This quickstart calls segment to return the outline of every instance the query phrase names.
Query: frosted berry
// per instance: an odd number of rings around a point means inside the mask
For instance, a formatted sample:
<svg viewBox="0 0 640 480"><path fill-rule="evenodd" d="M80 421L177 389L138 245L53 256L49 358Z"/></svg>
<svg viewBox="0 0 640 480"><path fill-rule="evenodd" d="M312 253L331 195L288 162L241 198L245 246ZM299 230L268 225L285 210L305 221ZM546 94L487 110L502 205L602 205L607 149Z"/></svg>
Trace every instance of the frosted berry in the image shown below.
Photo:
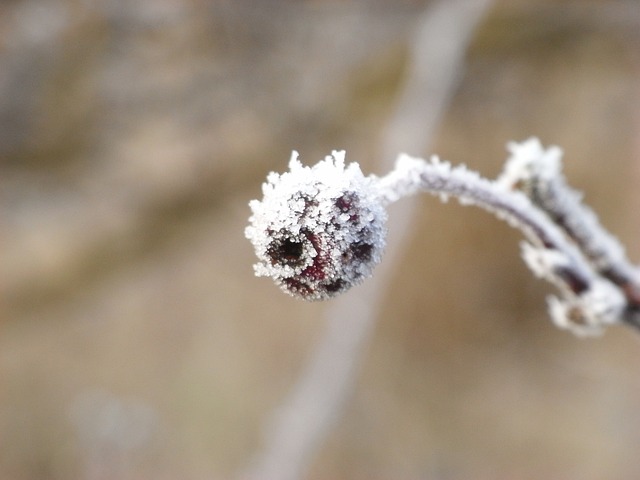
<svg viewBox="0 0 640 480"><path fill-rule="evenodd" d="M345 167L343 151L334 153L312 167L302 166L295 151L289 164L289 171L282 174L271 173L263 187L264 200L250 202L252 213L245 234L254 246L259 261L254 267L257 276L270 276L286 293L308 300L326 299L340 294L369 276L380 259L385 242L387 216L378 194L374 177L364 177L357 163L352 163Z"/></svg>

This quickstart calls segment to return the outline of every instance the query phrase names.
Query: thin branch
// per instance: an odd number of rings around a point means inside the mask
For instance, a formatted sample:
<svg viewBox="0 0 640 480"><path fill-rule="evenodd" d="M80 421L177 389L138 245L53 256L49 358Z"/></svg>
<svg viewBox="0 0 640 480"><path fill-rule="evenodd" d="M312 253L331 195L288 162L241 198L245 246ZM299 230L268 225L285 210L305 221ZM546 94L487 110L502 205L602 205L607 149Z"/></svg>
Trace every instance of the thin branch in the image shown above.
<svg viewBox="0 0 640 480"><path fill-rule="evenodd" d="M584 217L571 221L559 215L551 215L522 192L509 187L512 183L504 180L490 181L463 166L453 167L435 157L429 162L404 155L400 156L393 171L383 178L364 177L357 164L344 165L344 151L334 153L312 167L304 167L294 158L287 173L270 175L263 189L264 200L251 202L253 213L246 235L253 243L260 261L256 266L256 273L271 277L288 293L309 300L326 299L344 292L370 275L383 255L386 215L383 207L401 198L423 191L439 196L443 201L454 195L462 204L479 206L521 230L529 241L523 245L523 258L534 273L556 285L562 298L551 298L549 302L551 316L556 324L579 335L600 334L607 325L624 322L637 328L638 309L635 297L629 297L626 283L620 284L609 277L610 267L602 262L612 257L620 272L633 272L633 268L625 259L613 238L600 225L588 208L572 204L572 214ZM589 229L602 237L598 241L585 238ZM639 284L629 277L633 290ZM556 217L562 217L563 223L555 223ZM594 262L595 251L600 262Z"/></svg>
<svg viewBox="0 0 640 480"><path fill-rule="evenodd" d="M385 203L389 203L410 194L423 191L436 195L445 200L450 196L457 197L462 204L478 206L506 221L512 226L520 229L531 242L538 247L561 252L564 256L564 267L569 272L570 280L565 282L567 288L575 294L579 294L588 289L596 277L589 265L574 245L569 242L559 227L549 220L542 212L535 208L527 196L520 192L507 190L463 166L453 167L447 162L441 162L435 157L429 162L403 155L398 160L395 171L380 180L379 187Z"/></svg>
<svg viewBox="0 0 640 480"><path fill-rule="evenodd" d="M557 224L554 217L536 204L524 193L509 187L513 185L503 177L500 181L489 181L463 166L454 167L434 157L430 162L401 155L393 172L379 180L378 186L381 200L385 205L421 190L439 196L443 201L452 195L465 205L475 205L488 211L522 231L532 244L523 244L523 257L534 273L550 281L560 289L562 300L555 298L549 300L550 311L553 319L558 326L568 329L579 335L589 335L601 333L605 326L622 321L637 328L637 304L634 297L628 295L629 283L635 291L639 283L626 276L623 286L608 276L609 268L601 270L593 266L594 251L605 251L605 245L609 254L600 256L613 259L618 272L633 272L633 268L621 253L623 248L613 249L619 243L601 227L595 216L586 206L572 205L574 214L583 214L585 227L575 221ZM587 227L600 236L600 241L590 240L587 252L583 251L583 244L587 242L585 231ZM510 144L511 149L523 148L532 141L540 143L535 139L519 144ZM578 240L570 234L577 230L581 232ZM546 152L541 148L537 155L542 155ZM572 200L577 199L577 194L572 194Z"/></svg>

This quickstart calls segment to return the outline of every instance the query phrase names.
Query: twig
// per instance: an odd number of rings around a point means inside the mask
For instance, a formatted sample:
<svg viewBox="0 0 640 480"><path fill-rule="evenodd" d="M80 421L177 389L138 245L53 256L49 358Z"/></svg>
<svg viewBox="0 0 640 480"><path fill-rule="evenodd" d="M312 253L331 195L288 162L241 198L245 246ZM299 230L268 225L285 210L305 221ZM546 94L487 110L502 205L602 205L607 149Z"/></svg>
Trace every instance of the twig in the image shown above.
<svg viewBox="0 0 640 480"><path fill-rule="evenodd" d="M545 150L537 139L530 139L520 144L514 142L508 145L511 155L498 182L507 188L520 191L527 195L533 204L542 211L575 243L596 272L619 287L626 299L626 305L622 320L640 329L640 270L629 261L621 244L600 223L594 212L583 203L581 194L568 186L561 171L561 158L562 152L557 146Z"/></svg>
<svg viewBox="0 0 640 480"><path fill-rule="evenodd" d="M640 289L636 270L624 256L622 247L599 223L591 210L579 203L577 194L553 175L559 173L559 156L557 169L539 171L547 176L547 185L554 185L554 197L546 196L545 208L540 208L540 195L526 194L512 187L523 182L522 176L515 173L513 158L507 165L507 171L499 181L492 182L461 166L455 167L434 157L430 162L401 155L394 171L381 179L378 186L382 203L389 203L418 191L425 191L439 196L445 201L449 195L456 197L464 204L475 205L487 210L521 230L531 243L523 245L523 256L530 268L538 275L550 281L560 289L563 299L550 298L550 308L552 317L558 326L569 329L580 335L599 334L607 325L623 321L637 328L638 299L633 293ZM536 138L520 144L511 143L510 148L514 151L533 145L540 145ZM545 158L546 153L558 151L554 146L546 152L541 146L536 152L536 158ZM531 164L535 164L536 159L530 156Z"/></svg>
<svg viewBox="0 0 640 480"><path fill-rule="evenodd" d="M357 164L344 165L344 152L335 152L313 167L303 167L294 155L287 173L270 175L264 187L264 200L251 202L253 212L246 235L253 243L260 261L256 266L256 274L272 277L287 293L309 300L331 298L349 289L369 276L381 258L385 243L385 205L422 190L445 200L454 195L462 204L479 206L521 230L529 241L523 244L523 258L535 274L553 283L560 291L561 298L550 297L550 313L556 324L579 335L600 334L607 325L622 322L637 327L638 298L628 293L639 289L634 267L627 261L619 244L599 223L591 210L579 203L577 194L555 177L560 168L541 168L527 178L521 175L513 158L507 165L507 172L497 181L490 181L463 166L454 167L434 156L430 162L404 155L400 156L393 171L384 178L364 177ZM542 177L547 178L543 185L555 185L543 194L526 194L512 187L523 184L540 187ZM538 140L530 140L520 145L512 144L512 151L519 151L532 144L539 145ZM541 147L535 151L540 159L548 158L548 152ZM537 165L536 160L529 157L528 166ZM546 195L552 190L556 196Z"/></svg>

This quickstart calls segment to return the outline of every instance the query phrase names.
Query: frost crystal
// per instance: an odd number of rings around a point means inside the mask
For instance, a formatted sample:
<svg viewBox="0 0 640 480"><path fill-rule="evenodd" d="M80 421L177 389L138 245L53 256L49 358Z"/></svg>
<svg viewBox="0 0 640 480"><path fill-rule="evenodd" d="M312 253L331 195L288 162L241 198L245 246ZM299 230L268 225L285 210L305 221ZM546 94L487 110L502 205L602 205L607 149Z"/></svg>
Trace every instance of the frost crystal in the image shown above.
<svg viewBox="0 0 640 480"><path fill-rule="evenodd" d="M289 171L282 174L271 173L263 187L263 201L254 200L249 203L252 213L245 234L254 246L259 262L253 266L257 276L271 276L281 288L291 295L309 300L322 300L338 295L367 278L380 260L385 241L387 216L376 189L374 177L364 177L357 162L344 166L345 151L333 151L332 154L312 167L304 166L299 162L297 152L293 152L289 165Z"/></svg>
<svg viewBox="0 0 640 480"><path fill-rule="evenodd" d="M538 138L531 138L521 143L510 142L507 147L510 153L503 172L498 181L501 185L529 190L536 187L530 183L541 181L547 183L561 176L561 163L562 151L559 147L553 146L545 150Z"/></svg>
<svg viewBox="0 0 640 480"><path fill-rule="evenodd" d="M541 247L537 247L526 242L521 243L522 252L522 256L525 262L536 276L546 279L554 283L558 283L557 274L564 269L570 268L570 261L564 253L558 250L548 249Z"/></svg>

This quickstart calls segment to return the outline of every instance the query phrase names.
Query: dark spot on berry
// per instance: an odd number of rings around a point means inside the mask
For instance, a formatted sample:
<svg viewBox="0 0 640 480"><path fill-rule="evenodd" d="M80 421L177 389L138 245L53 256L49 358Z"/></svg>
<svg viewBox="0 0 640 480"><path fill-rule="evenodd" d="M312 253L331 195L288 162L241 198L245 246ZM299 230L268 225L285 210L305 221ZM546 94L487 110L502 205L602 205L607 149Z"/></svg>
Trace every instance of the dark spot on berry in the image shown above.
<svg viewBox="0 0 640 480"><path fill-rule="evenodd" d="M354 198L354 194L350 193L346 193L339 197L335 201L335 205L342 214L348 212L352 205Z"/></svg>
<svg viewBox="0 0 640 480"><path fill-rule="evenodd" d="M273 263L282 264L292 266L297 264L301 259L303 252L303 243L297 240L289 238L275 241L268 249L267 252Z"/></svg>
<svg viewBox="0 0 640 480"><path fill-rule="evenodd" d="M357 211L358 205L358 197L356 193L352 192L348 192L338 197L335 201L335 205L340 213L349 213L351 214L349 218L350 222L357 222L359 218Z"/></svg>
<svg viewBox="0 0 640 480"><path fill-rule="evenodd" d="M367 262L371 260L372 253L374 248L372 244L366 243L358 242L351 247L351 251L354 259L363 262Z"/></svg>
<svg viewBox="0 0 640 480"><path fill-rule="evenodd" d="M340 279L331 282L323 285L325 290L330 293L335 293L340 291L344 289L345 285L344 281Z"/></svg>

